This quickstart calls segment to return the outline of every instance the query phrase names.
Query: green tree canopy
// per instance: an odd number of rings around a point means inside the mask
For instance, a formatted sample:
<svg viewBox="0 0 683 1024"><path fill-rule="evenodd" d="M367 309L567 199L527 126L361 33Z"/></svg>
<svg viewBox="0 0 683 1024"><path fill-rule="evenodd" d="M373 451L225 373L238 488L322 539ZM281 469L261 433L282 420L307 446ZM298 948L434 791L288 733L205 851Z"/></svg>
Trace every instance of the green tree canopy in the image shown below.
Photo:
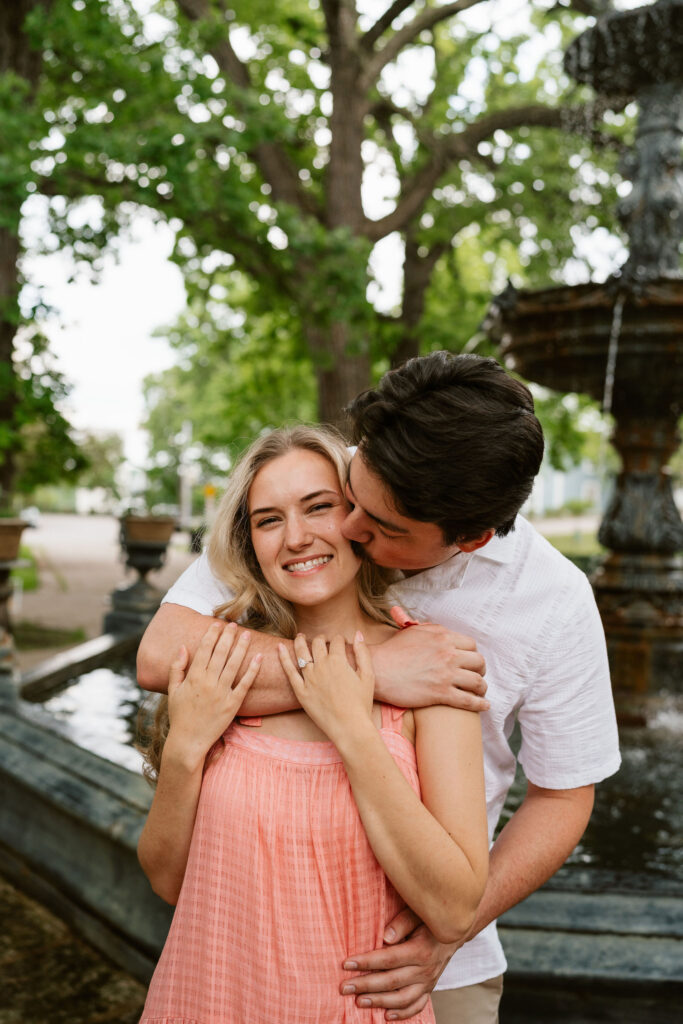
<svg viewBox="0 0 683 1024"><path fill-rule="evenodd" d="M161 0L145 9L130 0L54 0L40 4L22 0L24 36L40 62L27 87L6 78L14 109L8 165L14 168L12 196L43 194L50 203L51 227L45 246L70 246L76 258L97 263L103 248L141 204L155 211L176 231L174 258L184 271L190 297L188 312L171 333L179 353L179 366L148 385L151 432L164 410L184 401L207 444L251 433L262 425L309 413L336 421L343 405L382 369L423 349L468 345L490 294L501 287L507 274L538 285L557 278L574 250L573 224L611 225L616 159L624 126L620 114L604 120L605 107L562 75L561 46L587 24L584 6L532 0L510 20L504 4L490 0L429 3L418 0L296 0L278 7L255 0ZM395 263L395 302L383 300L377 266L388 259ZM85 216L78 200L99 196L99 216ZM18 130L18 109L31 113Z"/></svg>

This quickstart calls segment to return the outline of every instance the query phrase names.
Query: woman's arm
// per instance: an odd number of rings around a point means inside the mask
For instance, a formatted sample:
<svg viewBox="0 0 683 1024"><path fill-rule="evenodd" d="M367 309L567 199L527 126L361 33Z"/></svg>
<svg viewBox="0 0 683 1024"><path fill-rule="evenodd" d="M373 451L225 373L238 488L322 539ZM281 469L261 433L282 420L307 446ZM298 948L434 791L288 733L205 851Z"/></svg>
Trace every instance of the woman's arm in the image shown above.
<svg viewBox="0 0 683 1024"><path fill-rule="evenodd" d="M175 904L181 889L187 863L206 757L211 748L232 721L259 669L260 655L253 657L239 682L232 686L249 647L249 633L243 632L239 638L236 627L216 622L206 631L186 675L187 651L183 647L171 667L168 684L170 728L164 747L155 795L138 844L138 856L142 867L156 893L169 903Z"/></svg>
<svg viewBox="0 0 683 1024"><path fill-rule="evenodd" d="M169 904L176 905L185 873L201 786L204 758L191 761L169 736L164 748L155 795L145 824L138 843L138 859L154 891Z"/></svg>
<svg viewBox="0 0 683 1024"><path fill-rule="evenodd" d="M423 797L422 803L401 773L371 719L373 684L370 656L361 640L354 645L359 672L352 671L347 663L341 638L331 641L329 655L321 638L313 641L313 662L299 675L284 649L280 653L293 687L304 709L337 746L345 765L358 809L375 856L398 892L442 942L456 942L470 930L486 882L488 855L480 723L476 714L438 706L416 712L416 746ZM294 648L299 656L298 638Z"/></svg>

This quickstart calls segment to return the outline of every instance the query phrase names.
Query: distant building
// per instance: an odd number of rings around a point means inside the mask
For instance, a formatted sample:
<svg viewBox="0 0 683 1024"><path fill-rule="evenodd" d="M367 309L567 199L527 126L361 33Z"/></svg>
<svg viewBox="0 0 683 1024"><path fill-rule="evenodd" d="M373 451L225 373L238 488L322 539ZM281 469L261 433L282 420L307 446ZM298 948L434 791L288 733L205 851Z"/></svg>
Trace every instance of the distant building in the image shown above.
<svg viewBox="0 0 683 1024"><path fill-rule="evenodd" d="M530 497L523 508L525 514L541 516L564 509L575 503L584 503L586 511L599 511L603 508L604 497L608 492L595 465L585 458L580 464L567 470L557 470L544 461Z"/></svg>

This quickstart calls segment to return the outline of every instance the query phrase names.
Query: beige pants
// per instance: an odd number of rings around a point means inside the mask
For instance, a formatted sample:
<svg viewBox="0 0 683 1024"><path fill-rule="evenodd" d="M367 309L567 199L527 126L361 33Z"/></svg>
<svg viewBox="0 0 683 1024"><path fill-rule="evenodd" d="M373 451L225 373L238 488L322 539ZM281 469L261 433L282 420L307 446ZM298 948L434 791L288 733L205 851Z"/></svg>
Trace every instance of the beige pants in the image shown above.
<svg viewBox="0 0 683 1024"><path fill-rule="evenodd" d="M433 992L431 998L437 1024L498 1024L498 1010L503 988L503 975L478 984L459 988Z"/></svg>

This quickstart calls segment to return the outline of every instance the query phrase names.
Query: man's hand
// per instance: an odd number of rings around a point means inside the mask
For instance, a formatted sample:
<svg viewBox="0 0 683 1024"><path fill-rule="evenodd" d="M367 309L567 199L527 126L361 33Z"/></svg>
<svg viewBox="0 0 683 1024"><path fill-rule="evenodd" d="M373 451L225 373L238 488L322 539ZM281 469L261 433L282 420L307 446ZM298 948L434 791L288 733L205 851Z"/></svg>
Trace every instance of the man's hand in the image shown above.
<svg viewBox="0 0 683 1024"><path fill-rule="evenodd" d="M413 1016L422 1010L447 963L462 943L445 945L438 942L410 909L406 908L387 926L384 937L387 944L383 948L366 953L351 956L344 963L344 969L369 972L342 982L340 990L343 995L355 994L356 1004L361 1007L378 1007L386 1009L385 1020L402 1020Z"/></svg>
<svg viewBox="0 0 683 1024"><path fill-rule="evenodd" d="M403 628L388 640L372 648L373 667L376 675L376 698L398 706L410 708L443 704L466 710L481 711L487 710L491 704L483 698L487 688L484 678L485 662L473 639L432 623L422 623ZM405 621L405 613L400 609L392 609L392 614L400 625Z"/></svg>

